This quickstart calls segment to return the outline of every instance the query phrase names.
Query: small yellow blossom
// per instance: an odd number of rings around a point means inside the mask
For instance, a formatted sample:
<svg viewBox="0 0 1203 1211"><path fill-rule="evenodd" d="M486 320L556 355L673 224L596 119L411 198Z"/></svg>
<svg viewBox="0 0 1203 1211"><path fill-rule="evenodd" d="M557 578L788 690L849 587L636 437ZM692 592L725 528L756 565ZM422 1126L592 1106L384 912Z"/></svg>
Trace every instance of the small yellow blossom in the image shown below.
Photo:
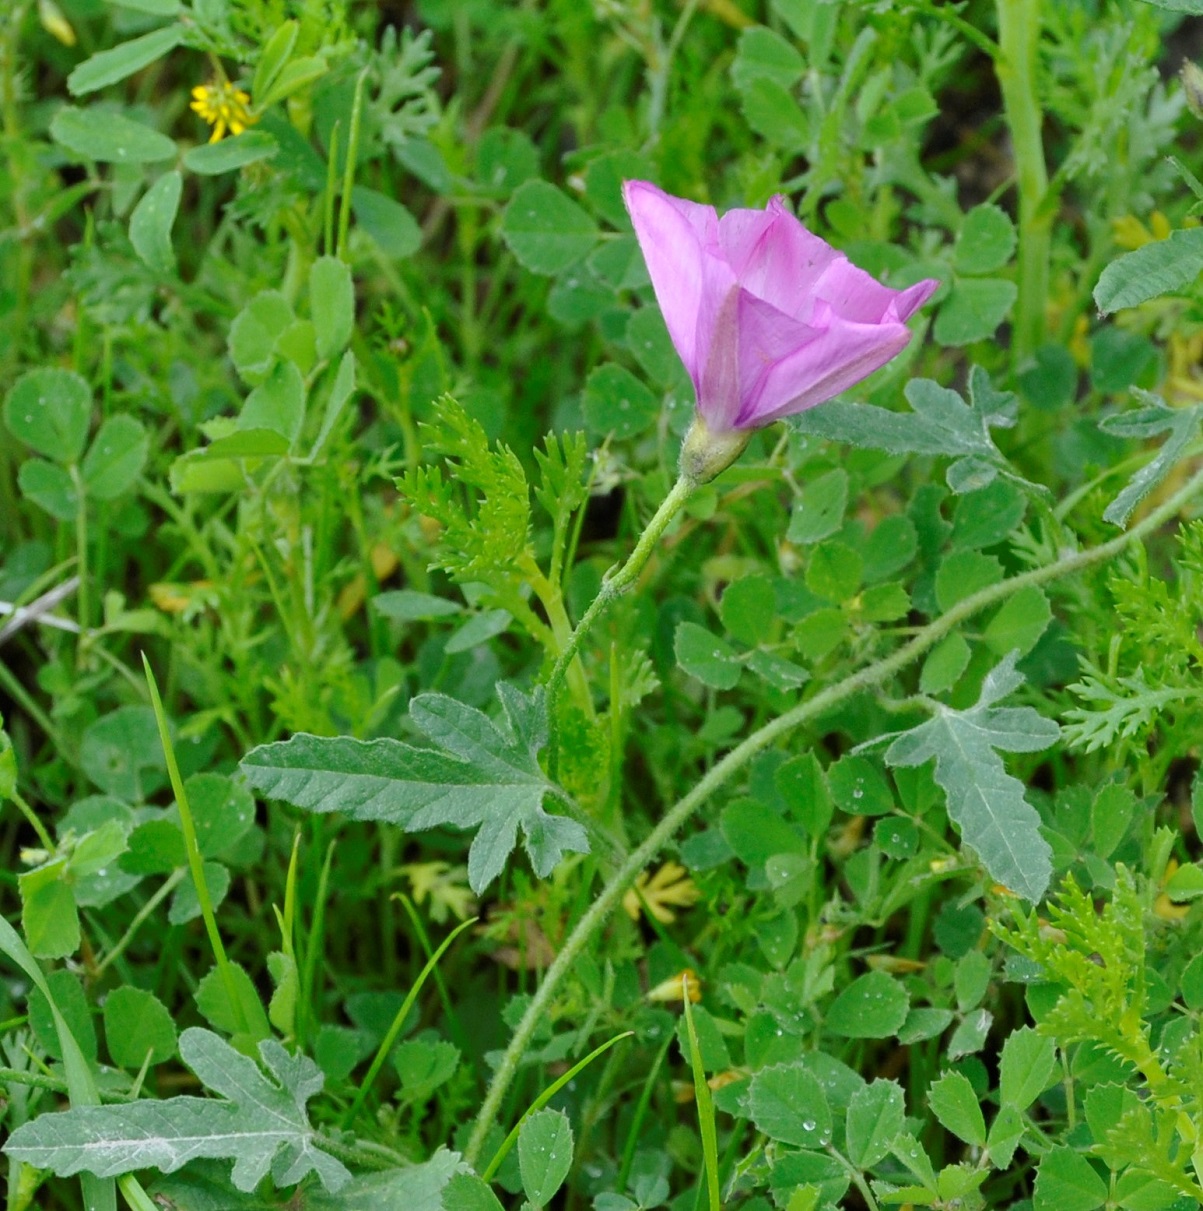
<svg viewBox="0 0 1203 1211"><path fill-rule="evenodd" d="M77 44L77 36L72 25L54 0L38 0L37 10L40 23L55 39L65 46L72 47Z"/></svg>
<svg viewBox="0 0 1203 1211"><path fill-rule="evenodd" d="M1165 891L1161 890L1154 903L1153 914L1165 921L1178 921L1187 916L1190 911L1189 904L1176 904ZM1178 859L1172 858L1168 861L1162 883L1164 889L1179 868Z"/></svg>
<svg viewBox="0 0 1203 1211"><path fill-rule="evenodd" d="M652 916L662 924L671 924L675 919L675 914L669 906L688 908L700 898L701 893L680 864L671 861L666 863L649 879L646 870L637 878L635 886L626 893L623 900L623 908L633 920L638 920L644 902Z"/></svg>
<svg viewBox="0 0 1203 1211"><path fill-rule="evenodd" d="M1133 215L1124 215L1112 221L1113 238L1119 247L1131 251L1153 242L1162 240L1168 237L1172 229L1166 216L1161 211L1154 211L1150 216L1148 226Z"/></svg>
<svg viewBox="0 0 1203 1211"><path fill-rule="evenodd" d="M210 84L198 86L192 89L193 100L190 106L202 119L214 128L209 142L217 142L228 132L237 136L258 119L249 110L250 96L246 92L236 88L227 81L221 80Z"/></svg>
<svg viewBox="0 0 1203 1211"><path fill-rule="evenodd" d="M460 920L466 920L475 908L475 902L467 882L467 867L453 866L443 860L401 866L398 871L409 880L413 901L420 906L429 897L431 919L438 924L444 923L450 913Z"/></svg>
<svg viewBox="0 0 1203 1211"><path fill-rule="evenodd" d="M663 981L648 992L647 999L653 1002L666 1002L683 1001L686 992L691 1003L698 1003L702 998L700 981L692 968L687 968L668 979Z"/></svg>

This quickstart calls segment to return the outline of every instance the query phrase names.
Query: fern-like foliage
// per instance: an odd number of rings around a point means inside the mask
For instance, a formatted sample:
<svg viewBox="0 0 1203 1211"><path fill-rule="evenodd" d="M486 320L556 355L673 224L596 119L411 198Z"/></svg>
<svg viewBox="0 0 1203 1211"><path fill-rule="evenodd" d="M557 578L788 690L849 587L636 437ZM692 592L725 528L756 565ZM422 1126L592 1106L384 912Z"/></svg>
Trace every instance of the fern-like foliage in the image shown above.
<svg viewBox="0 0 1203 1211"><path fill-rule="evenodd" d="M548 436L536 456L542 477L534 490L535 498L550 517L553 528L549 571L544 572L535 556L530 487L521 461L509 446L491 444L482 426L453 398L445 395L437 402L438 420L421 429L426 448L443 456L443 466L421 466L398 479L398 488L417 512L434 519L442 527L433 563L459 583L472 583L484 589L480 605L507 610L532 637L554 652L567 629L559 583L562 576L573 519L587 497L586 475L587 449L583 435ZM543 605L542 615L531 606L531 591Z"/></svg>

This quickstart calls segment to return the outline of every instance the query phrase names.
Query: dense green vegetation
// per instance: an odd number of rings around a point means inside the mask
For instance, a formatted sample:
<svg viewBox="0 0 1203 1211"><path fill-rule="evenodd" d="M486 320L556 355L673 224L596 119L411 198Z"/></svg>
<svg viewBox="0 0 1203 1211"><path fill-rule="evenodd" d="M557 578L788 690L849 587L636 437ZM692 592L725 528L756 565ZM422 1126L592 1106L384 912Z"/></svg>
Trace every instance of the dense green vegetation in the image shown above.
<svg viewBox="0 0 1203 1211"><path fill-rule="evenodd" d="M1184 1209L1203 1203L1203 781L1199 777L1203 594L1203 325L1200 120L1199 0L415 0L9 0L0 14L0 1107L10 1210L96 1208L497 1209L1010 1207ZM677 480L678 450L694 415L694 388L670 340L621 191L634 178L723 211L783 199L804 224L894 291L937 278L905 352L837 399L753 432L746 451L710 483Z"/></svg>

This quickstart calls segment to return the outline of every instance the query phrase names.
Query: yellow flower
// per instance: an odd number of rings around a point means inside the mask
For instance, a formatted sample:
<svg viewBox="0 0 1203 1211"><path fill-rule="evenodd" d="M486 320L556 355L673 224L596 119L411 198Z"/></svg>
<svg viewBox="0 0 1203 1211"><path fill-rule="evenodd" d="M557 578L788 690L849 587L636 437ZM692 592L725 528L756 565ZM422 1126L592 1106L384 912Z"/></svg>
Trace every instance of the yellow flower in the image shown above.
<svg viewBox="0 0 1203 1211"><path fill-rule="evenodd" d="M665 863L650 880L646 871L637 878L635 886L624 895L623 907L633 920L638 920L643 901L653 917L662 924L670 924L676 919L670 905L682 908L689 907L700 898L701 892L687 875L684 867L672 861Z"/></svg>
<svg viewBox="0 0 1203 1211"><path fill-rule="evenodd" d="M475 907L475 901L466 883L467 869L462 866L452 867L448 862L432 861L425 863L402 865L398 871L409 880L413 901L420 906L429 897L431 919L440 924L451 914L461 921L467 919Z"/></svg>
<svg viewBox="0 0 1203 1211"><path fill-rule="evenodd" d="M698 1003L702 997L700 980L692 968L687 968L652 988L647 994L648 1001L664 1003L668 1002L683 1001L687 994L691 1003Z"/></svg>
<svg viewBox="0 0 1203 1211"><path fill-rule="evenodd" d="M1126 250L1134 250L1149 243L1166 239L1172 230L1166 217L1161 211L1155 211L1151 214L1148 226L1133 215L1125 215L1112 220L1113 237L1118 246Z"/></svg>
<svg viewBox="0 0 1203 1211"><path fill-rule="evenodd" d="M190 107L206 122L214 128L209 142L217 142L228 132L237 136L258 119L249 110L250 95L236 88L227 81L221 80L210 84L198 86L192 89L193 100Z"/></svg>

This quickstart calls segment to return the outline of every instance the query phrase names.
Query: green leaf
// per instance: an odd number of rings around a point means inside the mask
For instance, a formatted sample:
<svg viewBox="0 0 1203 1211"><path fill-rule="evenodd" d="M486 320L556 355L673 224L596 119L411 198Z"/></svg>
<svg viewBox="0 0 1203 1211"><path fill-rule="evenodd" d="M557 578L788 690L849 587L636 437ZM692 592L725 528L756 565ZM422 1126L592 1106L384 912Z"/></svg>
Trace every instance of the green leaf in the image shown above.
<svg viewBox="0 0 1203 1211"><path fill-rule="evenodd" d="M1006 318L1017 297L1017 286L1010 280L991 278L956 279L933 325L933 336L940 345L958 347L990 338Z"/></svg>
<svg viewBox="0 0 1203 1211"><path fill-rule="evenodd" d="M523 183L537 176L539 169L539 151L529 136L521 130L491 125L480 138L476 154L476 181L494 195L507 196Z"/></svg>
<svg viewBox="0 0 1203 1211"><path fill-rule="evenodd" d="M839 808L850 815L882 815L894 809L894 795L884 775L873 762L863 756L851 754L841 758L828 769L827 778L832 798Z"/></svg>
<svg viewBox="0 0 1203 1211"><path fill-rule="evenodd" d="M723 639L696 623L684 621L677 626L674 638L674 652L678 664L686 673L712 688L725 690L733 688L740 679L742 665L734 649Z"/></svg>
<svg viewBox="0 0 1203 1211"><path fill-rule="evenodd" d="M862 582L864 563L858 551L844 543L834 540L829 540L814 547L806 567L805 583L814 594L826 601L838 604L848 600L855 595Z"/></svg>
<svg viewBox="0 0 1203 1211"><path fill-rule="evenodd" d="M104 791L126 802L137 803L144 798L143 770L165 770L165 763L154 714L150 707L138 706L121 707L93 723L84 734L80 751L80 762L85 773Z"/></svg>
<svg viewBox="0 0 1203 1211"><path fill-rule="evenodd" d="M736 87L742 89L755 79L768 78L787 89L802 79L807 64L798 50L781 36L764 26L750 26L741 32L737 54L731 68L731 75Z"/></svg>
<svg viewBox="0 0 1203 1211"><path fill-rule="evenodd" d="M268 1008L269 1020L279 1033L287 1037L294 1035L296 1030L296 1009L300 986L300 973L294 955L280 951L272 951L267 958L267 965L274 987Z"/></svg>
<svg viewBox="0 0 1203 1211"><path fill-rule="evenodd" d="M95 54L75 67L67 78L67 86L72 95L77 96L98 90L124 79L154 62L181 43L184 33L184 27L177 23L151 32Z"/></svg>
<svg viewBox="0 0 1203 1211"><path fill-rule="evenodd" d="M953 632L945 637L928 655L923 665L920 676L920 691L927 695L940 695L955 686L964 672L969 662L971 651L968 643L959 632Z"/></svg>
<svg viewBox="0 0 1203 1211"><path fill-rule="evenodd" d="M60 466L35 457L22 463L18 472L18 485L23 496L37 505L60 521L73 521L77 517L79 505L79 494L76 482L68 471Z"/></svg>
<svg viewBox="0 0 1203 1211"><path fill-rule="evenodd" d="M173 273L177 264L171 240L171 231L177 215L182 192L182 176L178 170L174 169L163 174L146 192L135 207L130 217L129 237L135 251L144 264L154 272L165 275Z"/></svg>
<svg viewBox="0 0 1203 1211"><path fill-rule="evenodd" d="M90 424L92 401L91 388L83 378L74 372L54 367L30 370L19 378L8 393L4 409L5 421L12 434L38 453L63 464L76 462L83 450Z"/></svg>
<svg viewBox="0 0 1203 1211"><path fill-rule="evenodd" d="M792 92L777 81L767 76L758 76L750 79L740 90L741 109L751 129L774 146L788 152L802 152L811 141L811 123Z"/></svg>
<svg viewBox="0 0 1203 1211"><path fill-rule="evenodd" d="M660 401L650 390L625 368L611 362L594 368L587 380L582 402L584 418L591 431L600 435L612 434L621 441L630 438L644 431L654 423L660 413Z"/></svg>
<svg viewBox="0 0 1203 1211"><path fill-rule="evenodd" d="M1203 15L1203 0L1144 0L1154 6L1168 11L1186 13L1198 15Z"/></svg>
<svg viewBox="0 0 1203 1211"><path fill-rule="evenodd" d="M270 1171L277 1186L294 1186L312 1171L332 1193L345 1185L352 1177L343 1165L317 1144L304 1104L322 1088L322 1075L311 1059L291 1055L275 1040L264 1040L258 1051L273 1080L269 1080L251 1058L241 1055L216 1035L200 1028L189 1028L180 1037L180 1056L205 1086L229 1100L185 1096L162 1100L148 1099L115 1106L85 1106L43 1115L14 1131L4 1148L10 1156L65 1177L84 1171L107 1177L149 1167L171 1172L197 1158L233 1159L232 1181L239 1190L250 1193Z"/></svg>
<svg viewBox="0 0 1203 1211"><path fill-rule="evenodd" d="M120 868L133 874L166 874L187 864L187 853L182 832L176 823L169 818L147 820L137 826L129 835L127 851L120 857Z"/></svg>
<svg viewBox="0 0 1203 1211"><path fill-rule="evenodd" d="M868 1169L888 1156L896 1138L903 1131L905 1115L904 1095L901 1087L893 1080L878 1079L859 1087L853 1094L848 1106L846 1122L846 1137L848 1158L860 1169Z"/></svg>
<svg viewBox="0 0 1203 1211"><path fill-rule="evenodd" d="M81 471L86 495L91 499L109 501L121 496L134 486L145 465L149 449L149 439L143 424L128 415L116 415L108 418L101 426L84 459Z"/></svg>
<svg viewBox="0 0 1203 1211"><path fill-rule="evenodd" d="M585 257L593 249L599 233L592 218L563 192L545 181L531 180L520 186L505 209L502 220L502 235L521 264L533 272L549 276L561 273Z"/></svg>
<svg viewBox="0 0 1203 1211"><path fill-rule="evenodd" d="M799 831L770 807L754 799L738 799L724 808L720 820L721 833L736 856L751 868L762 867L769 858L782 853L806 854L810 848Z"/></svg>
<svg viewBox="0 0 1203 1211"><path fill-rule="evenodd" d="M22 928L29 950L38 958L64 958L78 950L81 939L79 918L70 886L62 877L65 873L65 860L61 858L17 877L22 903Z"/></svg>
<svg viewBox="0 0 1203 1211"><path fill-rule="evenodd" d="M999 1095L1002 1105L1012 1107L1020 1111L1026 1110L1053 1082L1058 1072L1055 1043L1051 1038L1038 1034L1032 1027L1024 1027L1010 1033L1002 1047L999 1077Z"/></svg>
<svg viewBox="0 0 1203 1211"><path fill-rule="evenodd" d="M1116 259L1104 269L1094 290L1094 300L1100 312L1105 315L1178 291L1193 283L1203 269L1203 227L1174 231L1167 239L1149 243Z"/></svg>
<svg viewBox="0 0 1203 1211"><path fill-rule="evenodd" d="M318 356L328 360L343 349L350 340L354 323L355 303L353 282L349 266L339 258L323 255L314 261L309 270L309 289L310 311L316 331Z"/></svg>
<svg viewBox="0 0 1203 1211"><path fill-rule="evenodd" d="M1033 1203L1034 1211L1093 1211L1104 1204L1108 1197L1108 1186L1083 1155L1059 1144L1040 1159L1034 1190Z"/></svg>
<svg viewBox="0 0 1203 1211"><path fill-rule="evenodd" d="M991 203L977 205L966 214L954 248L954 267L958 273L973 274L991 273L1001 268L1008 262L1016 246L1017 234L1012 220L1000 207Z"/></svg>
<svg viewBox="0 0 1203 1211"><path fill-rule="evenodd" d="M754 646L768 640L776 615L776 603L771 579L767 575L753 574L734 581L724 589L719 605L719 614L728 633L741 642Z"/></svg>
<svg viewBox="0 0 1203 1211"><path fill-rule="evenodd" d="M983 633L984 644L997 656L1003 656L1014 650L1022 657L1027 655L1034 647L1047 628L1052 618L1051 608L1044 592L1038 586L1028 586L1019 590L1002 605L987 625Z"/></svg>
<svg viewBox="0 0 1203 1211"><path fill-rule="evenodd" d="M972 550L955 551L942 561L936 575L934 587L937 604L942 611L946 611L959 602L985 588L998 583L1003 579L1004 571L1001 563L997 558Z"/></svg>
<svg viewBox="0 0 1203 1211"><path fill-rule="evenodd" d="M229 991L220 969L215 966L202 978L196 988L195 997L199 1012L213 1027L233 1036L241 1029L244 1021L248 1024L252 1041L256 1043L269 1037L271 1033L267 1017L255 986L246 970L239 963L232 962L226 965L232 978L233 994L239 1003L240 1009L231 1001Z"/></svg>
<svg viewBox="0 0 1203 1211"><path fill-rule="evenodd" d="M774 786L787 804L791 813L807 831L812 838L822 838L826 833L834 813L834 807L822 766L812 751L791 759L779 766L774 775Z"/></svg>
<svg viewBox="0 0 1203 1211"><path fill-rule="evenodd" d="M105 1033L110 1057L116 1066L138 1071L149 1056L151 1066L172 1059L177 1049L177 1033L169 1011L153 993L131 986L123 986L111 991L105 999L103 1012Z"/></svg>
<svg viewBox="0 0 1203 1211"><path fill-rule="evenodd" d="M259 386L255 387L248 396L238 417L238 427L245 432L265 430L281 435L290 449L294 447L304 423L306 394L304 381L299 370L291 361L279 361ZM212 459L220 456L214 448L218 444L214 442L206 452Z"/></svg>
<svg viewBox="0 0 1203 1211"><path fill-rule="evenodd" d="M252 299L235 318L230 328L228 343L230 357L243 380L250 383L258 382L271 368L275 355L277 341L295 318L291 307L283 295L275 291L263 291Z"/></svg>
<svg viewBox="0 0 1203 1211"><path fill-rule="evenodd" d="M175 142L162 133L106 108L79 109L67 106L59 110L50 124L50 132L55 141L77 156L88 161L127 164L149 163L172 159L178 154Z"/></svg>
<svg viewBox="0 0 1203 1211"><path fill-rule="evenodd" d="M10 738L3 727L3 717L0 715L0 801L11 800L17 787L18 781L18 769L15 755Z"/></svg>
<svg viewBox="0 0 1203 1211"><path fill-rule="evenodd" d="M748 1092L748 1113L758 1129L774 1140L801 1147L822 1148L830 1142L832 1133L832 1118L827 1099L819 1082L803 1063L793 1063L764 1068L752 1077Z"/></svg>
<svg viewBox="0 0 1203 1211"><path fill-rule="evenodd" d="M195 884L189 880L182 883L175 889L168 913L168 922L173 925L181 925L200 917L202 910ZM230 873L224 865L206 860L203 864L203 873L211 903L215 909L224 901L230 886Z"/></svg>
<svg viewBox="0 0 1203 1211"><path fill-rule="evenodd" d="M89 1064L94 1066L98 1055L98 1042L91 1009L80 980L68 970L60 968L47 974L44 985L36 985L30 992L28 1004L29 1024L35 1038L52 1059L62 1059L65 1054L62 1033L58 1026L59 1014L69 1029L72 1040L77 1042L80 1054Z"/></svg>
<svg viewBox="0 0 1203 1211"><path fill-rule="evenodd" d="M410 704L410 719L435 747L418 748L386 738L367 743L349 739L298 735L285 742L259 746L244 758L241 767L251 786L263 794L315 812L345 811L356 819L385 820L411 833L445 825L462 829L479 828L469 854L469 883L478 894L499 874L521 828L527 853L538 876L547 877L566 851L589 852L584 828L576 821L546 813L541 804L551 788L535 757L547 738L542 692L529 699L503 683L498 688L506 718L501 727L479 711L440 694L419 694Z"/></svg>
<svg viewBox="0 0 1203 1211"><path fill-rule="evenodd" d="M1161 398L1139 389L1132 392L1146 406L1131 413L1125 413L1106 418L1099 426L1108 435L1143 439L1163 432L1169 434L1155 457L1138 471L1103 513L1104 520L1122 526L1126 524L1134 509L1154 487L1163 481L1197 436L1203 416L1203 407L1169 408Z"/></svg>
<svg viewBox="0 0 1203 1211"><path fill-rule="evenodd" d="M950 544L953 550L978 549L990 547L1002 542L1021 522L1026 511L1027 501L1023 493L1013 484L1005 480L997 480L980 490L967 492L958 500L954 515Z"/></svg>
<svg viewBox="0 0 1203 1211"><path fill-rule="evenodd" d="M347 404L356 392L356 363L353 353L349 350L341 357L324 411L321 426L309 455L310 460L316 460L321 454Z"/></svg>
<svg viewBox="0 0 1203 1211"><path fill-rule="evenodd" d="M251 96L257 101L267 93L291 57L299 36L300 26L298 20L284 20L265 41L259 53L251 87Z"/></svg>
<svg viewBox="0 0 1203 1211"><path fill-rule="evenodd" d="M788 541L801 544L818 542L831 536L842 527L848 499L848 476L840 467L820 476L806 485L793 508L787 534Z"/></svg>
<svg viewBox="0 0 1203 1211"><path fill-rule="evenodd" d="M275 156L280 148L274 137L263 130L248 130L236 136L225 138L216 143L205 143L189 149L183 156L184 167L199 175L220 175Z"/></svg>
<svg viewBox="0 0 1203 1211"><path fill-rule="evenodd" d="M474 615L465 623L447 640L445 651L450 654L471 650L487 642L498 635L505 633L513 620L509 612L503 609L483 611Z"/></svg>
<svg viewBox="0 0 1203 1211"><path fill-rule="evenodd" d="M1035 904L1043 896L1052 874L1051 849L1039 832L1039 815L1024 799L1024 785L1007 773L996 751L1033 752L1044 750L1058 738L1059 727L1029 707L1003 709L994 705L1024 682L1011 654L986 677L977 705L961 712L942 707L936 717L897 737L885 754L886 763L895 766L916 766L935 758L935 778L946 794L950 819L959 827L965 843L974 849L993 878Z"/></svg>
<svg viewBox="0 0 1203 1211"><path fill-rule="evenodd" d="M914 523L904 513L883 518L860 548L864 564L864 580L868 585L884 581L908 565L918 553L918 536Z"/></svg>
<svg viewBox="0 0 1203 1211"><path fill-rule="evenodd" d="M930 1085L928 1098L931 1109L943 1126L963 1141L977 1147L985 1146L986 1139L986 1128L978 1096L971 1083L960 1071L948 1071Z"/></svg>
<svg viewBox="0 0 1203 1211"><path fill-rule="evenodd" d="M372 599L371 606L384 616L399 622L430 621L463 613L463 607L454 601L419 591L403 589L381 593Z"/></svg>
<svg viewBox="0 0 1203 1211"><path fill-rule="evenodd" d="M200 851L205 858L217 858L226 853L240 841L254 824L255 810L253 798L245 786L222 774L204 772L192 776L185 782L185 791L192 813L197 841Z"/></svg>
<svg viewBox="0 0 1203 1211"><path fill-rule="evenodd" d="M412 256L420 248L422 237L421 228L411 212L404 205L392 198L364 186L356 185L352 191L352 207L358 227L372 238L385 256L396 261Z"/></svg>
<svg viewBox="0 0 1203 1211"><path fill-rule="evenodd" d="M567 1117L562 1111L546 1108L532 1115L522 1124L518 1139L518 1153L523 1190L532 1207L544 1207L549 1203L564 1181L571 1167L573 1154L573 1136Z"/></svg>
<svg viewBox="0 0 1203 1211"><path fill-rule="evenodd" d="M883 971L870 971L856 979L841 992L828 1008L824 1017L824 1027L829 1033L846 1038L886 1038L895 1035L906 1020L909 1008L909 994L901 982Z"/></svg>
<svg viewBox="0 0 1203 1211"><path fill-rule="evenodd" d="M911 380L903 391L914 412L899 414L884 408L835 400L791 418L791 423L803 433L897 454L909 453L975 457L1002 466L1006 464L988 432L992 428L1014 426L1016 419L1016 401L1013 394L995 392L982 368L974 366L970 379L970 404L959 393L929 380Z"/></svg>
<svg viewBox="0 0 1203 1211"><path fill-rule="evenodd" d="M489 1186L473 1173L461 1172L450 1177L442 1188L441 1205L444 1211L503 1211L503 1205Z"/></svg>

